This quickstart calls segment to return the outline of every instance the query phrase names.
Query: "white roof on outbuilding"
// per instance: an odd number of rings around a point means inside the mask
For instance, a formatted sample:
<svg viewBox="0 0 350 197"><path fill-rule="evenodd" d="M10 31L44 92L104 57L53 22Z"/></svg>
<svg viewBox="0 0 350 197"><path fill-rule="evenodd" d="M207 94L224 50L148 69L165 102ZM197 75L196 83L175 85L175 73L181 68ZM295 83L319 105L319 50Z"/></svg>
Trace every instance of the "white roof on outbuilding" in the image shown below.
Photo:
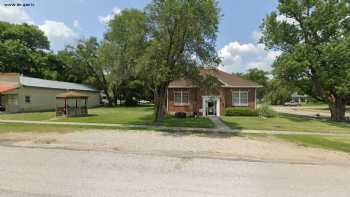
<svg viewBox="0 0 350 197"><path fill-rule="evenodd" d="M20 76L20 84L24 86L33 87L45 88L54 89L72 90L85 91L90 91L97 92L99 91L95 88L94 87L82 84L66 82L57 81L40 79L39 78L35 78L23 76Z"/></svg>

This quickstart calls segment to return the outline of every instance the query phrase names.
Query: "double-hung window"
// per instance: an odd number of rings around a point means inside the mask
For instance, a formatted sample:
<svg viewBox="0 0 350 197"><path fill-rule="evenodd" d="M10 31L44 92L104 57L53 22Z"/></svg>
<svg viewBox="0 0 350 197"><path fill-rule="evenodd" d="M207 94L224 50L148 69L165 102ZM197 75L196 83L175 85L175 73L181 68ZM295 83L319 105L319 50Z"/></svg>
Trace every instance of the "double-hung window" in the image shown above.
<svg viewBox="0 0 350 197"><path fill-rule="evenodd" d="M8 95L8 104L11 105L18 105L17 95Z"/></svg>
<svg viewBox="0 0 350 197"><path fill-rule="evenodd" d="M233 106L248 106L248 91L245 91L239 90L237 91L233 91L232 94L232 100Z"/></svg>
<svg viewBox="0 0 350 197"><path fill-rule="evenodd" d="M31 97L29 96L25 96L25 103L29 103L27 104L31 103Z"/></svg>
<svg viewBox="0 0 350 197"><path fill-rule="evenodd" d="M174 103L180 105L184 105L189 103L189 92L187 91L178 91L174 92Z"/></svg>

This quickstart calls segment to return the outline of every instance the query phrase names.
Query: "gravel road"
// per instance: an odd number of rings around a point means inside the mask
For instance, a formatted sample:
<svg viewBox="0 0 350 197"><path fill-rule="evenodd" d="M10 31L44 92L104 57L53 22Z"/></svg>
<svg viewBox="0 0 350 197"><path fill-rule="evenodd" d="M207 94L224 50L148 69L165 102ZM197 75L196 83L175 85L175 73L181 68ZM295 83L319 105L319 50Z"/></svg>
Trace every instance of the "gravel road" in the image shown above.
<svg viewBox="0 0 350 197"><path fill-rule="evenodd" d="M307 149L289 144L279 144L274 142L235 137L231 138L200 136L185 136L167 135L163 133L133 132L108 132L96 131L94 132L80 132L65 134L12 134L0 135L0 197L30 197L34 196L53 197L70 196L78 197L103 196L107 197L124 196L177 196L238 196L251 197L272 196L281 197L310 196L327 197L332 196L343 197L348 196L350 184L350 168L348 155L340 153L315 149ZM288 151L301 159L307 156L314 158L301 163L294 163L287 158L278 156L274 160L270 154L280 151L285 152L288 146ZM264 149L272 149L273 145L277 145L276 150L262 150L253 157L253 150ZM241 155L237 155L231 150L224 150L241 147ZM331 158L339 163L333 163L329 162ZM300 156L302 148L306 154ZM248 148L256 144L257 148ZM325 158L323 163L319 157Z"/></svg>

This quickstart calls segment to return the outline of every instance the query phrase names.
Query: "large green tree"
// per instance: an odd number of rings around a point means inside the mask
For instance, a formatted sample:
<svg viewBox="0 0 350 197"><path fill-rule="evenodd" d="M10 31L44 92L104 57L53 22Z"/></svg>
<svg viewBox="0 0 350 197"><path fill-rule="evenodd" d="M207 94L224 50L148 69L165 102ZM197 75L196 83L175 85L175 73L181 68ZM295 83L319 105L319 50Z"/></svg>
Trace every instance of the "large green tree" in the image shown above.
<svg viewBox="0 0 350 197"><path fill-rule="evenodd" d="M289 85L285 84L283 81L276 79L272 79L271 82L270 80L266 89L266 93L264 99L268 102L273 105L283 105L287 102L291 101L292 97L292 94L298 92L298 89Z"/></svg>
<svg viewBox="0 0 350 197"><path fill-rule="evenodd" d="M165 113L166 95L166 89L171 81L180 78L191 78L199 74L197 65L216 65L218 61L215 45L217 35L220 13L216 0L153 0L145 10L149 29L148 40L148 45L142 59L139 63L143 66L143 75L154 92L155 104L155 120L159 121L163 119Z"/></svg>
<svg viewBox="0 0 350 197"><path fill-rule="evenodd" d="M12 24L5 22L0 22L0 72L15 72L24 74L29 76L40 77L48 77L49 73L52 68L50 63L53 58L53 54L49 53L49 42L47 38L42 31L35 26L27 24Z"/></svg>
<svg viewBox="0 0 350 197"><path fill-rule="evenodd" d="M125 100L125 104L135 104L135 98L140 98L147 90L144 81L140 80L139 74L140 69L137 62L143 54L147 46L147 30L146 17L143 11L132 9L126 9L112 19L108 24L108 29L105 35L104 53L106 57L105 62L109 62L110 71L111 89L115 100L120 99Z"/></svg>
<svg viewBox="0 0 350 197"><path fill-rule="evenodd" d="M268 48L280 50L284 53L277 60L274 65L274 75L279 79L296 86L315 99L321 101L328 103L331 113L331 119L338 121L345 119L345 109L350 99L350 8L348 0L279 0L277 11L273 12L267 16L263 23L262 28L263 35L262 40Z"/></svg>
<svg viewBox="0 0 350 197"><path fill-rule="evenodd" d="M109 67L106 60L106 53L102 50L101 43L97 41L96 37L92 37L87 39L79 41L79 43L75 46L68 46L62 51L58 51L58 59L62 62L61 69L57 75L58 78L62 80L71 81L90 84L104 91L110 104L112 104L112 99L109 92L109 82L108 77L110 72Z"/></svg>
<svg viewBox="0 0 350 197"><path fill-rule="evenodd" d="M246 73L242 74L239 75L244 79L253 81L262 86L264 87L257 89L257 97L258 99L262 99L265 95L268 87L269 81L269 76L268 78L269 72L255 68L251 68L253 69L249 69Z"/></svg>

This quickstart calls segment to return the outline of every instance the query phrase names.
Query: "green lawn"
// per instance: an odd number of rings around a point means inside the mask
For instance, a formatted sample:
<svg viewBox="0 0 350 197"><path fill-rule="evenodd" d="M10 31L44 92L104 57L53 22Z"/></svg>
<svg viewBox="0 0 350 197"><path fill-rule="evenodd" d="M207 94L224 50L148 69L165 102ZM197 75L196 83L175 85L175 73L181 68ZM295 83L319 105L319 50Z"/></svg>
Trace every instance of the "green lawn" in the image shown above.
<svg viewBox="0 0 350 197"><path fill-rule="evenodd" d="M285 130L294 131L317 132L341 132L350 133L350 123L342 123L305 118L300 116L286 115L279 115L279 117L270 118L250 117L221 117L224 122L230 127L236 129L243 129L266 130L277 130L281 131Z"/></svg>
<svg viewBox="0 0 350 197"><path fill-rule="evenodd" d="M80 126L76 126L56 125L47 125L27 124L10 124L0 123L0 133L15 132L55 132L64 133L68 132L85 130L90 129L96 129L96 127Z"/></svg>
<svg viewBox="0 0 350 197"><path fill-rule="evenodd" d="M46 121L51 119L55 117L55 113L53 112L35 112L29 113L25 112L27 113L22 113L4 114L0 114L0 119L7 120L24 120L41 121Z"/></svg>
<svg viewBox="0 0 350 197"><path fill-rule="evenodd" d="M89 109L89 116L85 117L74 117L59 119L56 121L73 122L95 123L128 124L144 124L152 122L153 112L153 107L116 107L114 108L102 107L98 108Z"/></svg>
<svg viewBox="0 0 350 197"><path fill-rule="evenodd" d="M277 138L285 140L291 142L299 144L304 146L315 147L346 152L350 153L350 137L335 137L315 136L295 135L277 135Z"/></svg>
<svg viewBox="0 0 350 197"><path fill-rule="evenodd" d="M97 123L123 124L149 125L156 125L153 121L153 109L152 105L147 107L127 107L105 108L100 108L90 109L89 112L90 115L87 117L78 117L66 118L57 120L57 121L74 122ZM215 126L209 119L205 118L176 118L173 116L167 116L163 122L156 124L164 126L187 127L210 128L214 128Z"/></svg>
<svg viewBox="0 0 350 197"><path fill-rule="evenodd" d="M6 114L0 114L0 119L9 120L23 120L46 121L72 122L95 123L120 124L152 125L172 126L177 127L187 127L210 128L215 128L215 126L209 119L205 118L188 118L180 119L173 116L167 116L161 123L155 124L153 121L153 107L151 106L141 107L121 107L109 108L105 107L89 109L89 116L85 117L81 117L59 118L54 120L52 119L56 117L54 112L38 112L28 113Z"/></svg>

